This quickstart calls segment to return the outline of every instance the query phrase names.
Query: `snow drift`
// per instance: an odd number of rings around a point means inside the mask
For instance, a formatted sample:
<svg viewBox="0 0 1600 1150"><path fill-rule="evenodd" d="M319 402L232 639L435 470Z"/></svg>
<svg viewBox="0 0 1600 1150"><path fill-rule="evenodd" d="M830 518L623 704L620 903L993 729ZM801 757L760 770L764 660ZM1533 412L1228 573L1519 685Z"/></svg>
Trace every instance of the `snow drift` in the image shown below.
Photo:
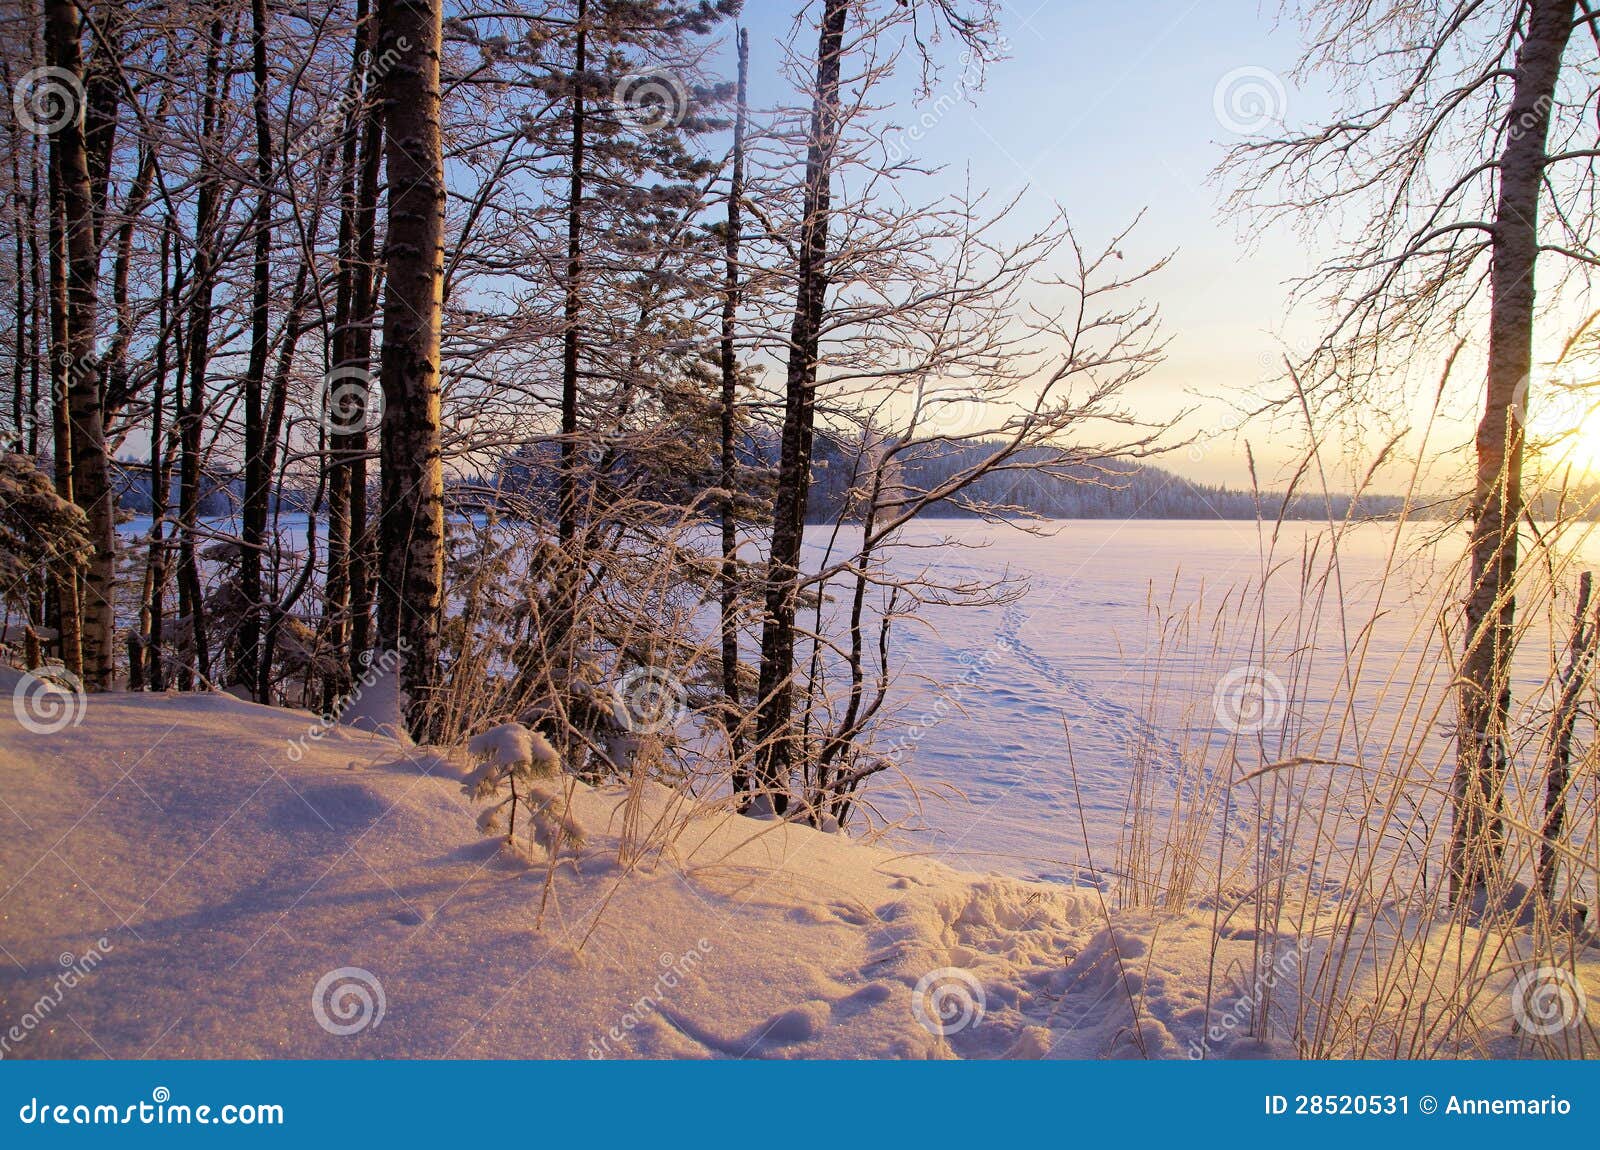
<svg viewBox="0 0 1600 1150"><path fill-rule="evenodd" d="M1244 943L1224 943L1208 973L1211 932L1204 914L1108 918L1098 890L957 872L929 859L863 846L838 835L696 807L654 783L596 790L567 779L587 842L552 868L511 855L474 830L475 808L461 790L470 763L341 724L305 738L314 717L213 694L110 694L89 697L77 724L41 733L0 715L0 863L6 880L0 900L0 1020L8 1057L1096 1057L1283 1054L1250 1038L1250 1020L1228 1015L1227 971L1238 966ZM17 674L0 672L7 697Z"/></svg>

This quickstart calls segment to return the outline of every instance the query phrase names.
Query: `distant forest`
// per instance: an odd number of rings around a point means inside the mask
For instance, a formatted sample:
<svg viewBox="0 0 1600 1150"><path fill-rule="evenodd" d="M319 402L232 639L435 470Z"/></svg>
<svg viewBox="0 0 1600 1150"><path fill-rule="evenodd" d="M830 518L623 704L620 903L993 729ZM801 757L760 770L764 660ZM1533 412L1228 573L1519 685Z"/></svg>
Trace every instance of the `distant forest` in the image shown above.
<svg viewBox="0 0 1600 1150"><path fill-rule="evenodd" d="M1285 504L1282 492L1253 492L1197 482L1162 467L1117 459L1088 464L1040 446L1018 452L1019 469L990 472L951 498L934 502L925 514L935 517L956 517L1037 515L1045 518L1236 520L1282 516L1299 520L1326 519L1330 513L1342 518L1351 510L1349 494L1299 493ZM873 470L869 445L819 434L814 447L806 519L812 523L829 523L850 513L864 498L863 486ZM897 482L918 492L935 491L996 450L995 442L946 440L923 443L898 457L895 469ZM508 460L492 481L499 490L553 505L553 446L531 444ZM760 496L760 478L776 472L778 445L765 436L752 436L741 442L741 459ZM715 475L684 474L680 483L664 487L657 475L648 494L668 502L686 502L715 485ZM1404 500L1394 495L1367 495L1358 500L1352 514L1361 519L1397 514ZM626 472L629 461L619 456L612 467Z"/></svg>
<svg viewBox="0 0 1600 1150"><path fill-rule="evenodd" d="M990 473L967 488L959 499L943 501L930 510L930 515L966 517L990 511L1058 518L1111 519L1203 519L1236 520L1278 516L1282 493L1248 491L1200 483L1158 466L1113 459L1096 464L1069 463L1052 470L1036 468ZM903 464L906 483L920 490L934 489L994 446L982 443L945 443L922 450ZM835 443L820 454L823 466L813 478L813 516L819 521L831 520L850 497L852 456ZM1331 512L1342 518L1349 508L1349 495L1334 495L1331 504L1320 493L1295 495L1283 510L1284 518L1325 520ZM1355 509L1357 517L1380 517L1397 513L1403 502L1399 496L1362 496ZM1025 453L1041 459L1048 451L1040 448Z"/></svg>
<svg viewBox="0 0 1600 1150"><path fill-rule="evenodd" d="M1352 504L1349 493L1299 492L1285 503L1282 491L1252 491L1199 482L1159 466L1109 460L1101 464L1064 463L1057 474L1037 468L989 475L969 487L959 498L938 502L928 513L935 517L974 517L984 513L1072 519L1122 519L1247 520L1259 517L1296 520L1389 518L1399 513L1405 501L1395 494L1366 494ZM481 507L494 490L554 506L554 446L529 445L508 460L492 477L446 483L460 505ZM832 437L819 437L812 473L808 522L832 522L859 499L861 450ZM900 466L904 481L920 490L931 490L972 463L972 458L993 450L994 444L946 442L924 445ZM1592 484L1559 492L1542 492L1529 498L1529 512L1540 522L1564 518L1600 519L1600 487ZM202 514L221 517L239 510L244 492L242 476L207 473L202 482ZM148 514L151 507L148 466L121 462L116 468L119 507L134 514ZM668 503L684 505L713 486L715 476L684 474L680 483L663 485L658 475L649 494ZM747 440L742 446L751 477L770 472L776 465L776 445ZM1414 500L1409 514L1415 518L1446 518L1460 511L1458 499L1434 503ZM304 511L313 493L284 490L276 502L283 511ZM611 464L617 471L629 471L628 461L620 457ZM1047 450L1035 449L1025 454L1042 460Z"/></svg>

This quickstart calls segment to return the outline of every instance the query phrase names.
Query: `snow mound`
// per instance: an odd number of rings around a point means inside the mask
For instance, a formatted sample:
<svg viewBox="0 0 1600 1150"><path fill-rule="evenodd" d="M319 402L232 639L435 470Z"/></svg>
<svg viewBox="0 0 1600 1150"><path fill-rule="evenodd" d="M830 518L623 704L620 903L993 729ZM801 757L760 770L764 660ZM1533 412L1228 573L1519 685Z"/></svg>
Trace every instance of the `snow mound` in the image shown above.
<svg viewBox="0 0 1600 1150"><path fill-rule="evenodd" d="M390 653L371 653L365 669L337 708L337 723L363 731L387 735L409 744L404 718L407 707L407 698L400 684L400 658Z"/></svg>
<svg viewBox="0 0 1600 1150"><path fill-rule="evenodd" d="M893 855L803 827L747 819L712 806L689 818L682 796L656 784L597 789L557 774L546 786L588 848L554 867L510 864L496 842L479 837L459 765L383 736L318 730L316 717L215 695L91 695L82 724L63 734L35 734L0 715L0 760L7 764L0 865L12 881L0 902L0 943L19 960L0 972L0 1017L16 1018L49 989L63 953L106 952L48 1026L30 1032L9 1057L344 1057L945 1057L1013 1049L1028 1005L1021 964L1061 965L1061 945L1090 922L1088 903L1058 887L962 875L927 860ZM929 972L965 966L988 999L963 1032L945 1033L925 1003ZM472 740L474 758L554 760L548 742L517 724L504 724ZM332 1016L327 1004L352 982L384 1004L380 1026Z"/></svg>
<svg viewBox="0 0 1600 1150"><path fill-rule="evenodd" d="M507 767L519 764L531 764L542 769L553 771L559 767L559 756L543 735L530 730L517 722L508 722L491 728L472 738L467 746L470 757Z"/></svg>

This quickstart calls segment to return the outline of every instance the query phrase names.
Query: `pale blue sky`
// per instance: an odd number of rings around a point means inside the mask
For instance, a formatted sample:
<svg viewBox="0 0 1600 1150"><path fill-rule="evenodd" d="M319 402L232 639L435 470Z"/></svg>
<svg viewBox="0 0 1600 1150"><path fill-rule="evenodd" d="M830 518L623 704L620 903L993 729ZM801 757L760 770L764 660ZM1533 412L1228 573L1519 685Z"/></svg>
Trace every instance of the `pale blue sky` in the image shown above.
<svg viewBox="0 0 1600 1150"><path fill-rule="evenodd" d="M1298 90L1288 76L1300 52L1300 30L1293 19L1279 21L1276 2L1264 7L1250 0L1155 0L1141 4L1068 0L1007 0L1001 29L1009 44L1008 58L993 66L975 103L951 110L914 145L915 155L944 166L952 190L971 168L977 186L990 185L1001 200L1026 184L1037 212L1059 200L1087 241L1104 240L1142 208L1147 212L1130 250L1130 259L1176 251L1172 265L1150 286L1172 338L1167 362L1137 396L1140 412L1160 418L1198 401L1203 408L1188 428L1203 431L1225 421L1219 407L1193 397L1256 388L1278 362L1276 334L1303 341L1310 329L1285 325L1284 282L1309 266L1312 257L1285 231L1246 247L1240 225L1220 212L1221 189L1206 181L1227 145L1242 138L1221 122L1213 107L1219 82L1240 68L1260 69L1281 79L1290 123L1316 114L1312 95ZM796 5L785 0L748 0L744 21L751 29L753 102L781 99L773 39L787 32ZM1202 451L1180 452L1168 461L1175 469L1207 481L1246 482L1243 445L1224 435ZM1279 463L1285 455L1265 433L1250 435L1258 459ZM908 101L898 110L902 123L915 119L909 76L893 90ZM956 49L946 44L942 55L955 65Z"/></svg>

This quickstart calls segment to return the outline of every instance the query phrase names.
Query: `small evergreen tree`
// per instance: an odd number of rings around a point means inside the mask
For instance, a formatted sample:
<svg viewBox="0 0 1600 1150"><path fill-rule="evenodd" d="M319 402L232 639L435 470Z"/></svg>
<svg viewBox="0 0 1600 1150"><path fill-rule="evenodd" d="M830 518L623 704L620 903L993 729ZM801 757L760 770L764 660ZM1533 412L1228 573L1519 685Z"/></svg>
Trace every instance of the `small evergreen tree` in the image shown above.
<svg viewBox="0 0 1600 1150"><path fill-rule="evenodd" d="M0 454L0 604L8 613L14 609L22 615L29 629L37 622L38 591L41 583L52 590L80 576L94 551L86 512L58 494L51 478L41 471L33 457L17 453Z"/></svg>
<svg viewBox="0 0 1600 1150"><path fill-rule="evenodd" d="M479 828L489 834L500 830L502 810L506 813L506 846L515 849L518 807L523 809L531 838L554 857L564 845L582 847L585 831L573 817L559 786L560 760L550 743L541 735L511 721L478 734L469 742L468 753L480 764L465 785L466 793L476 800L497 799L479 818Z"/></svg>

